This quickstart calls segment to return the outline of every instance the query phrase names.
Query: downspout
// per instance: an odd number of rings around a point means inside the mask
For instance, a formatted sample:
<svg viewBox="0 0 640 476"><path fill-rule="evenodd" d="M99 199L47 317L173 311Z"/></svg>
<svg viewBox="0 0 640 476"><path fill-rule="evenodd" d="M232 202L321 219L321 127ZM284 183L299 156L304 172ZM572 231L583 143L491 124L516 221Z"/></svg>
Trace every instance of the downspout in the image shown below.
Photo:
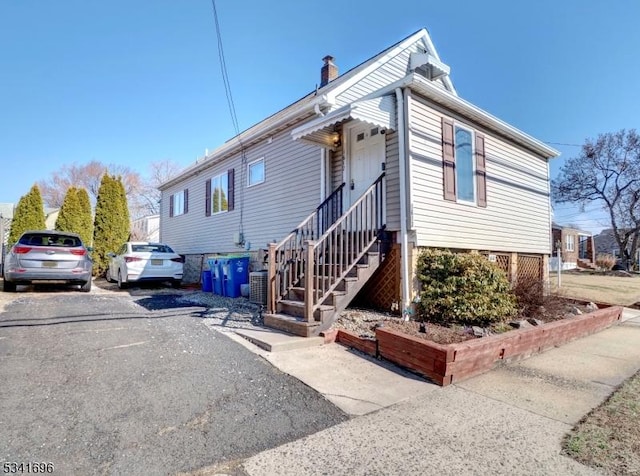
<svg viewBox="0 0 640 476"><path fill-rule="evenodd" d="M401 88L395 89L397 108L399 160L400 205L401 231L401 270L402 292L402 310L404 316L408 314L410 303L410 285L408 233L407 220L407 181L411 179L407 177L407 160L405 134L405 115L404 96Z"/></svg>

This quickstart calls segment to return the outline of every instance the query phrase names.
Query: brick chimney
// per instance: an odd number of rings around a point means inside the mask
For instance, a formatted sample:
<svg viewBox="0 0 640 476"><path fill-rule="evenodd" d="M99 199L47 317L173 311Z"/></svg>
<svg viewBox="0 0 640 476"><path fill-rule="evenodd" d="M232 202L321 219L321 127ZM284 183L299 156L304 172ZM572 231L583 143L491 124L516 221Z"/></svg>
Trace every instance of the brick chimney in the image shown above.
<svg viewBox="0 0 640 476"><path fill-rule="evenodd" d="M324 64L321 69L321 77L320 88L326 85L330 82L338 77L338 70L337 66L333 63L334 57L328 55L323 58Z"/></svg>

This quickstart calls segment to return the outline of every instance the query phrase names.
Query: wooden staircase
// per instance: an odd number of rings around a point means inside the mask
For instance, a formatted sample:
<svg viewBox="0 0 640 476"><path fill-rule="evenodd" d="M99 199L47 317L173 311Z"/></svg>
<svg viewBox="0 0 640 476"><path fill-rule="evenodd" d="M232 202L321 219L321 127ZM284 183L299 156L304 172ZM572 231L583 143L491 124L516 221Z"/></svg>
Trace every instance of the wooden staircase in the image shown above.
<svg viewBox="0 0 640 476"><path fill-rule="evenodd" d="M380 236L384 229L384 173L369 188L345 213L336 213L335 199L342 203L342 186L279 244L273 244L269 246L268 305L267 312L264 316L264 325L305 337L314 336L328 329L379 267L383 258L380 248ZM326 207L333 208L333 216L327 219Z"/></svg>

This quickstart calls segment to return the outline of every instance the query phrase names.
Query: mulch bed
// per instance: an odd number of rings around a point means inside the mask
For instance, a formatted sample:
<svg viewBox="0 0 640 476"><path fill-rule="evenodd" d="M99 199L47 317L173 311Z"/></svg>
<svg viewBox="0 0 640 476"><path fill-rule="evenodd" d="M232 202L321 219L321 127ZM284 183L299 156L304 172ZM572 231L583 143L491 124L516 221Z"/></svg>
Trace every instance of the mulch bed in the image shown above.
<svg viewBox="0 0 640 476"><path fill-rule="evenodd" d="M375 327L385 327L418 338L431 341L440 344L452 344L478 338L471 326L454 325L449 326L428 322L423 323L412 318L408 320L387 314L361 309L349 309L342 314L333 327L337 329L344 329L355 333L364 338L375 338ZM531 318L547 323L563 319L568 316L574 316L575 308L584 313L589 312L585 304L577 301L556 296L547 296L542 305L523 309L513 321L525 320ZM492 335L506 332L515 329L506 322L492 325L484 329L484 335Z"/></svg>

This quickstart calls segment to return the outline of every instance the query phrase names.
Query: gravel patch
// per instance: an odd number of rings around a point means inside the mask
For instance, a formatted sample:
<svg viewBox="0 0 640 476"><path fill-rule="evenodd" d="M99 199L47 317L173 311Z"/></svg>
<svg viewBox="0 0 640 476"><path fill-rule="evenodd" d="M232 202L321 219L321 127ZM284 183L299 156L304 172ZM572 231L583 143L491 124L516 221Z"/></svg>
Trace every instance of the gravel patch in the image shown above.
<svg viewBox="0 0 640 476"><path fill-rule="evenodd" d="M205 324L218 328L222 330L227 329L231 330L240 329L251 329L263 326L263 320L262 316L263 310L262 306L252 303L247 299L243 297L233 298L217 295L209 292L193 291L182 295L177 298L178 302L194 305L206 308L201 315L205 320Z"/></svg>

